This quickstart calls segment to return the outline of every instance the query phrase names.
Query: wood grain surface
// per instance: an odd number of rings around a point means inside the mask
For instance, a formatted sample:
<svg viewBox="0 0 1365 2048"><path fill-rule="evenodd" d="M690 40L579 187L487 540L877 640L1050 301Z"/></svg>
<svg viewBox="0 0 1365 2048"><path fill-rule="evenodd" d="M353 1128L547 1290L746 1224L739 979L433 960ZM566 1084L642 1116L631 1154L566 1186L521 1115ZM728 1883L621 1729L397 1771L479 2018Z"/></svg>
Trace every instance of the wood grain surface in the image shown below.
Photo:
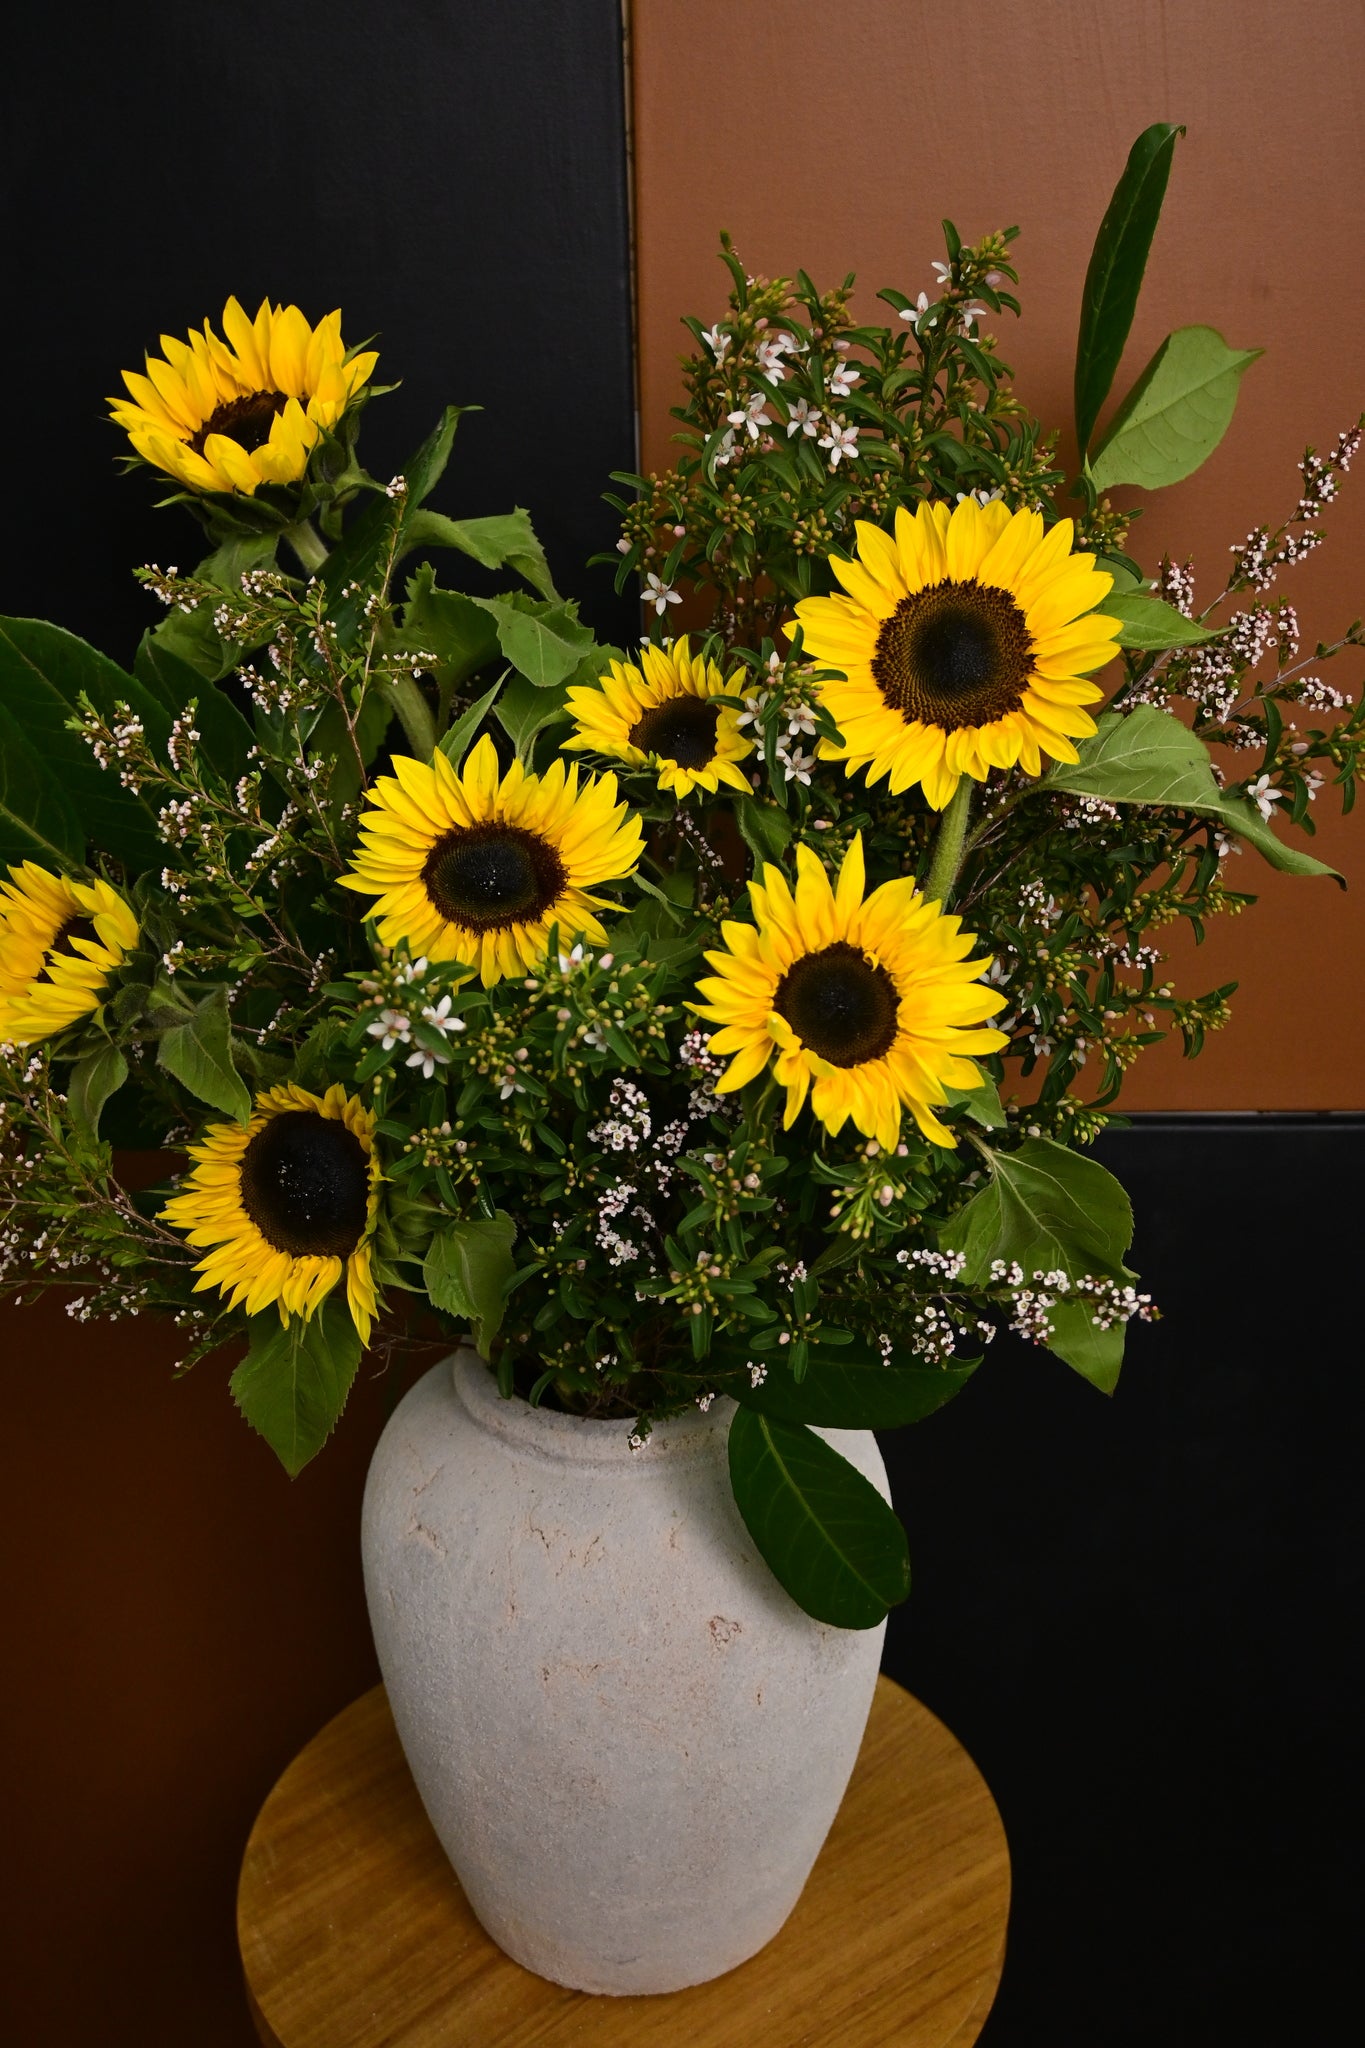
<svg viewBox="0 0 1365 2048"><path fill-rule="evenodd" d="M480 1928L426 1819L397 1741L383 1688L368 1692L323 1729L286 1770L258 1815L244 1858L238 1897L238 1931L253 2016L265 2048L619 2048L747 2048L758 2038L789 2048L970 2048L986 2019L1002 1970L1010 1888L1008 1854L1001 1821L983 1777L951 1733L914 1698L882 1676L849 1792L798 1906L780 1934L747 1964L707 1984L659 1997L595 1997L557 1987L512 1963Z"/></svg>

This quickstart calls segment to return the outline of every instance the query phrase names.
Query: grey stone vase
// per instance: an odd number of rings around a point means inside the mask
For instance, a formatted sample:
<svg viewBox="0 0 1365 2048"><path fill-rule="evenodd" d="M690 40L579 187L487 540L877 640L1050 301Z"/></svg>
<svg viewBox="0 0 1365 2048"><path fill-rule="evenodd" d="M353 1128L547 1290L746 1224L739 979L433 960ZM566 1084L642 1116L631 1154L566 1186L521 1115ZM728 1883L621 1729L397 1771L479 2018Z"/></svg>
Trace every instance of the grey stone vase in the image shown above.
<svg viewBox="0 0 1365 2048"><path fill-rule="evenodd" d="M471 1905L489 1934L516 1962L560 1984L596 1993L661 1993L710 1979L742 1963L775 1935L794 1907L847 1787L871 1703L885 1627L849 1632L811 1620L782 1589L758 1555L732 1499L727 1466L728 1401L658 1426L641 1450L629 1448L630 1423L587 1421L501 1398L484 1361L464 1349L423 1377L396 1409L374 1453L362 1513L365 1583L378 1655L400 1738L422 1800ZM828 1440L886 1495L885 1469L871 1433L827 1431Z"/></svg>

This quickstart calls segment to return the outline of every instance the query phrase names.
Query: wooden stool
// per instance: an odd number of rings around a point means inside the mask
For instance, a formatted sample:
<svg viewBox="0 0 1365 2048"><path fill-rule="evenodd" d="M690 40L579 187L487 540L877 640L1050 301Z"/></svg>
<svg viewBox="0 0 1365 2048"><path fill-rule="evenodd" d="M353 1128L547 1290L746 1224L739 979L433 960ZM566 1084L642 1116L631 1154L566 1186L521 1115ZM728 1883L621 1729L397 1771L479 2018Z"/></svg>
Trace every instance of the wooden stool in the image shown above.
<svg viewBox="0 0 1365 2048"><path fill-rule="evenodd" d="M881 1676L861 1753L842 1807L795 1911L774 1941L744 1965L706 1984L660 1996L590 1996L545 1982L508 1959L478 1924L426 1818L396 1737L383 1687L372 1690L326 1725L285 1771L256 1818L238 1886L238 1932L252 2014L265 2048L610 2048L802 2048L967 2048L978 2039L1001 1975L1009 1899L1009 1858L999 1814L979 1772L952 1734L912 1696Z"/></svg>

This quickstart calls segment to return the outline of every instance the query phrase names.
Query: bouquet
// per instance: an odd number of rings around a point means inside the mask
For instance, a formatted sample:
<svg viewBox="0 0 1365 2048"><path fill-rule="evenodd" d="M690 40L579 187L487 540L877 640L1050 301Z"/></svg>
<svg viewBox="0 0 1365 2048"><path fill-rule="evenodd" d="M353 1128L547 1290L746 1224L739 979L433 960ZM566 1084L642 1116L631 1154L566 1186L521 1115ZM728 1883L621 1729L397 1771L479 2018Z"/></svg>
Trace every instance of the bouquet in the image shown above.
<svg viewBox="0 0 1365 2048"><path fill-rule="evenodd" d="M775 1576L814 1617L870 1627L908 1590L906 1539L892 1511L820 1430L914 1423L958 1393L1006 1326L1112 1391L1130 1319L1156 1313L1126 1262L1133 1222L1122 1186L1087 1153L1141 1050L1176 1028L1191 1055L1225 1019L1231 988L1176 990L1154 934L1246 908L1244 849L1298 875L1329 874L1302 843L1326 780L1349 807L1365 739L1361 710L1321 673L1362 627L1302 655L1295 610L1270 589L1313 546L1361 433L1304 456L1293 510L1236 545L1225 585L1197 592L1189 563L1142 564L1109 491L1176 483L1218 444L1254 355L1201 325L1173 332L1097 433L1132 317L1179 131L1160 124L1139 137L1100 229L1083 296L1076 368L1077 477L1012 390L995 328L1017 309L1013 227L966 244L950 222L931 286L881 292L882 323L854 319L852 285L750 277L726 240L729 307L692 336L674 468L618 479L620 586L640 582L648 635L630 648L602 645L556 586L525 510L457 521L432 507L458 424L454 407L391 481L369 475L357 451L379 358L293 307L237 305L130 374L111 416L208 543L196 567L136 571L163 611L127 670L49 622L0 621L0 1077L4 1287L61 1287L75 1319L164 1313L184 1335L182 1369L233 1346L232 1398L293 1474L324 1444L358 1370L467 1329L505 1396L632 1424L632 1443L688 1404L734 1400L728 1452L737 1505Z"/></svg>

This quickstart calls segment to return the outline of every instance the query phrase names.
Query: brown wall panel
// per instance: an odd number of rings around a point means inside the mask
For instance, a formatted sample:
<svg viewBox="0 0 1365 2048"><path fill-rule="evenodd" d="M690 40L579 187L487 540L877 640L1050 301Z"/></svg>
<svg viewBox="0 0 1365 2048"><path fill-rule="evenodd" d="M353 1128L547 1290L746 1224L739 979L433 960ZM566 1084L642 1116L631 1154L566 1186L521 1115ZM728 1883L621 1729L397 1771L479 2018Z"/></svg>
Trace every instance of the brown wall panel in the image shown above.
<svg viewBox="0 0 1365 2048"><path fill-rule="evenodd" d="M1268 354L1248 375L1233 429L1202 472L1152 501L1130 543L1145 562L1191 554L1204 591L1220 587L1232 543L1293 507L1303 444L1327 445L1365 403L1365 272L1359 262L1359 216L1365 192L1365 10L1357 0L1136 0L961 0L950 8L887 0L834 9L826 1L634 0L633 37L642 440L645 468L667 464L685 311L717 316L727 280L715 257L717 230L729 227L747 267L773 276L803 265L823 284L858 271L861 312L873 318L879 286L926 287L946 212L969 238L1017 221L1024 318L999 324L1020 393L1046 421L1067 421L1079 296L1093 235L1132 138L1154 119L1187 123L1130 346L1116 384L1122 392L1170 327L1200 320ZM1201 952L1179 954L1187 993L1239 977L1232 1024L1192 1063L1168 1045L1147 1056L1132 1076L1125 1107L1341 1109L1365 1106L1358 1020L1365 1000L1365 810L1342 823L1322 793L1317 851L1348 873L1353 891L1273 875L1249 852L1234 862L1237 884L1262 898L1241 920L1219 920ZM1306 644L1332 636L1365 609L1365 461L1328 521L1329 543L1278 586L1298 608ZM1328 679L1359 697L1365 665L1357 653L1337 660Z"/></svg>

